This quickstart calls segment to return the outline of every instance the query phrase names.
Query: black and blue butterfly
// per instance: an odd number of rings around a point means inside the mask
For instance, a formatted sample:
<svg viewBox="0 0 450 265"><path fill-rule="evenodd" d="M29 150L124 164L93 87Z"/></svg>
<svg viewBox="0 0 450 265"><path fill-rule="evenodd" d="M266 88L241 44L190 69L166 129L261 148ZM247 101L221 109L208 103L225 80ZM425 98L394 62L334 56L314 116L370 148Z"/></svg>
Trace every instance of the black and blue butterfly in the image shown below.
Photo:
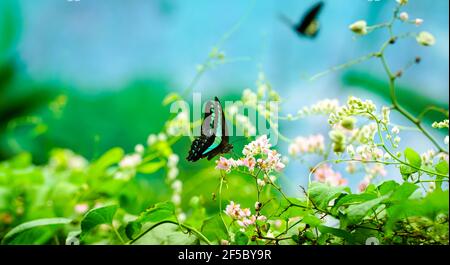
<svg viewBox="0 0 450 265"><path fill-rule="evenodd" d="M318 19L318 17L324 5L325 4L321 1L314 5L304 14L299 23L295 24L288 18L282 15L281 14L280 18L299 35L304 37L315 38L320 30Z"/></svg>
<svg viewBox="0 0 450 265"><path fill-rule="evenodd" d="M201 128L201 135L193 141L186 160L193 162L200 160L198 159L206 158L209 160L220 154L229 153L234 146L228 142L229 140L228 131L225 118L225 114L218 98L216 96L215 99L207 102L205 106L205 113Z"/></svg>

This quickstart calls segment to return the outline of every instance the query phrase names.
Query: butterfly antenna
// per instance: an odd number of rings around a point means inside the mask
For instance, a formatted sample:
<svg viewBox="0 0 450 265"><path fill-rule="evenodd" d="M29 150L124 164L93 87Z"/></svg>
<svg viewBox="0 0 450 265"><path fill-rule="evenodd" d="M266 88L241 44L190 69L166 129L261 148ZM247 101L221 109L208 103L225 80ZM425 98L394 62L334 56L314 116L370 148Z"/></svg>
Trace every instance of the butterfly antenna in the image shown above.
<svg viewBox="0 0 450 265"><path fill-rule="evenodd" d="M294 27L295 25L291 19L284 15L285 14L280 13L278 16L280 20L284 23L289 27Z"/></svg>

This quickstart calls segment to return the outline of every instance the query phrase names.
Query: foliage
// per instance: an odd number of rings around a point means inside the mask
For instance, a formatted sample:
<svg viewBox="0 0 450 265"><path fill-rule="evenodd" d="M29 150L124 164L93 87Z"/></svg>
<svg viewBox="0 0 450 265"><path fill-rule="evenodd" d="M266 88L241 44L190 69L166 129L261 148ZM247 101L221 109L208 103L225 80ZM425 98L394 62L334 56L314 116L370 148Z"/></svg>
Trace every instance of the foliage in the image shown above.
<svg viewBox="0 0 450 265"><path fill-rule="evenodd" d="M415 38L420 45L431 46L436 40L428 33L411 33L396 35L393 30L395 23L421 24L418 20L408 20L400 12L407 1L397 1L391 21L370 26L364 21L358 21L349 28L361 37L374 31L386 29L390 36L379 50L364 57L330 69L314 77L349 67L369 59L379 60L388 78L391 106L377 107L372 101L351 97L343 104L333 99L324 99L313 105L301 108L297 114L289 114L279 118L284 122L297 122L308 116L326 116L329 127L328 137L317 133L290 139L281 132L276 122L276 114L268 102L282 103L282 98L262 73L258 77L256 90L244 89L240 104L229 106L225 111L232 124L244 133L246 143L243 148L235 148L234 158L224 155L217 158L214 169L206 160L198 163L207 166L201 170L192 165L187 166L174 151L177 143L188 144L186 134L200 125L199 121L190 122L189 115L182 111L169 117L160 132L149 135L146 144L136 144L133 152L126 152L120 147L113 148L90 161L68 149L56 149L51 152L48 163L37 165L32 163L31 154L24 152L0 163L0 236L3 244L227 244L246 245L281 244L308 245L350 244L365 244L370 239L376 238L383 244L448 244L449 191L448 136L444 146L422 123L424 116L435 110L447 118L433 124L432 130L448 130L448 111L435 107L426 108L416 117L401 106L396 94L396 81L408 67L394 73L390 68L384 51L403 38ZM287 195L279 180L289 163L304 163L303 158L310 156L320 161L312 165L309 174L297 176L308 180L307 187L297 187L299 196ZM227 59L221 50L222 40L213 48L205 62L199 66L193 81L182 94L171 93L162 102L166 106L185 97L207 70L235 59ZM399 148L403 129L413 129L430 143L430 150L421 154L414 148ZM253 136L258 132L252 120L235 110L243 108L254 109L272 128L270 135ZM347 177L357 172L365 172L356 192L348 186ZM394 110L411 123L412 127L398 126L389 116ZM269 140L276 137L287 144L289 156L284 156ZM337 164L347 164L346 172L342 173L333 168Z"/></svg>

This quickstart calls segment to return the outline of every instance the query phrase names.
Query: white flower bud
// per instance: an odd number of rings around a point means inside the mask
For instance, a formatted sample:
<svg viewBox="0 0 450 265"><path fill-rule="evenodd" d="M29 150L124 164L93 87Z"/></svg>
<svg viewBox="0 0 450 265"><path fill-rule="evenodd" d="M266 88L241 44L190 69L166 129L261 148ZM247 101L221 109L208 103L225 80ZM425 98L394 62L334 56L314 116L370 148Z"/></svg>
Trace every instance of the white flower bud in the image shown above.
<svg viewBox="0 0 450 265"><path fill-rule="evenodd" d="M172 202L176 205L180 205L181 201L181 196L178 194L174 194L171 199Z"/></svg>
<svg viewBox="0 0 450 265"><path fill-rule="evenodd" d="M182 189L182 182L180 180L176 180L172 183L171 187L175 193L180 193Z"/></svg>
<svg viewBox="0 0 450 265"><path fill-rule="evenodd" d="M259 187L264 187L266 184L267 183L263 180L259 179L258 178L257 183Z"/></svg>
<svg viewBox="0 0 450 265"><path fill-rule="evenodd" d="M417 18L414 20L415 25L418 26L422 25L423 23L423 19Z"/></svg>
<svg viewBox="0 0 450 265"><path fill-rule="evenodd" d="M179 172L178 168L174 167L172 168L170 168L168 172L167 177L169 180L173 180L178 176Z"/></svg>
<svg viewBox="0 0 450 265"><path fill-rule="evenodd" d="M420 45L426 46L430 46L434 45L436 41L434 36L430 33L425 31L422 31L417 35L416 40Z"/></svg>
<svg viewBox="0 0 450 265"><path fill-rule="evenodd" d="M409 18L409 16L407 12L401 12L399 16L400 20L403 21L407 21Z"/></svg>
<svg viewBox="0 0 450 265"><path fill-rule="evenodd" d="M262 205L262 203L260 202L256 202L254 208L255 206L255 211L259 211L261 209Z"/></svg>
<svg viewBox="0 0 450 265"><path fill-rule="evenodd" d="M136 153L141 154L145 153L144 152L144 146L141 144L137 144L139 145L136 145L134 149Z"/></svg>
<svg viewBox="0 0 450 265"><path fill-rule="evenodd" d="M177 217L178 221L181 223L185 221L186 219L187 218L185 213L182 212L178 214Z"/></svg>
<svg viewBox="0 0 450 265"><path fill-rule="evenodd" d="M158 140L161 141L166 141L167 139L167 138L166 134L162 133L159 133L158 136Z"/></svg>
<svg viewBox="0 0 450 265"><path fill-rule="evenodd" d="M157 136L154 134L150 134L147 139L147 145L150 146L154 144L154 142L155 144L157 140Z"/></svg>
<svg viewBox="0 0 450 265"><path fill-rule="evenodd" d="M396 126L394 126L391 131L393 134L399 134L400 131L398 127Z"/></svg>
<svg viewBox="0 0 450 265"><path fill-rule="evenodd" d="M179 156L175 154L172 154L168 157L167 166L171 168L173 167L177 167L176 166L179 160Z"/></svg>
<svg viewBox="0 0 450 265"><path fill-rule="evenodd" d="M359 35L366 35L367 33L367 22L363 20L360 20L350 25L349 28L351 31Z"/></svg>

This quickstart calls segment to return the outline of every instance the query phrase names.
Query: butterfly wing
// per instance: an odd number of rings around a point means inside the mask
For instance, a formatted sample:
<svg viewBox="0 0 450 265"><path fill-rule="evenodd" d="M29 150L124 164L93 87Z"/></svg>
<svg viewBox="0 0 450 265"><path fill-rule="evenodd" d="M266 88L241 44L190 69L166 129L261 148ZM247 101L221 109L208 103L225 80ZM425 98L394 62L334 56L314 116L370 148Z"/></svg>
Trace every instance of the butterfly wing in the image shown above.
<svg viewBox="0 0 450 265"><path fill-rule="evenodd" d="M216 114L214 109L214 105L213 101L208 101L205 106L204 117L203 121L201 125L201 135L192 142L191 148L188 154L187 160L194 162L200 159L205 157L205 153L209 152L209 148L213 145L216 138L215 133L214 124L215 126Z"/></svg>
<svg viewBox="0 0 450 265"><path fill-rule="evenodd" d="M299 34L313 38L318 34L319 28L317 19L324 4L322 1L316 4L309 9L305 14L299 24L295 26L295 29Z"/></svg>
<svg viewBox="0 0 450 265"><path fill-rule="evenodd" d="M195 139L192 143L191 148L188 154L187 160L193 162L197 161L200 159L205 157L204 153L212 143L214 140L213 138L209 138L203 135L201 135L201 136Z"/></svg>
<svg viewBox="0 0 450 265"><path fill-rule="evenodd" d="M219 99L216 96L214 101L209 101L205 108L205 116L201 128L201 136L195 139L192 144L188 155L187 160L193 162L205 157L209 160L221 153L227 152L231 149L228 143L228 135L225 118Z"/></svg>
<svg viewBox="0 0 450 265"><path fill-rule="evenodd" d="M218 98L216 96L215 100L218 104L217 105L217 117L221 121L218 123L216 136L213 144L208 152L205 152L205 155L207 155L207 159L210 160L217 155L229 152L233 147L230 143L229 145L229 139L228 130L224 113L223 109L220 103Z"/></svg>

